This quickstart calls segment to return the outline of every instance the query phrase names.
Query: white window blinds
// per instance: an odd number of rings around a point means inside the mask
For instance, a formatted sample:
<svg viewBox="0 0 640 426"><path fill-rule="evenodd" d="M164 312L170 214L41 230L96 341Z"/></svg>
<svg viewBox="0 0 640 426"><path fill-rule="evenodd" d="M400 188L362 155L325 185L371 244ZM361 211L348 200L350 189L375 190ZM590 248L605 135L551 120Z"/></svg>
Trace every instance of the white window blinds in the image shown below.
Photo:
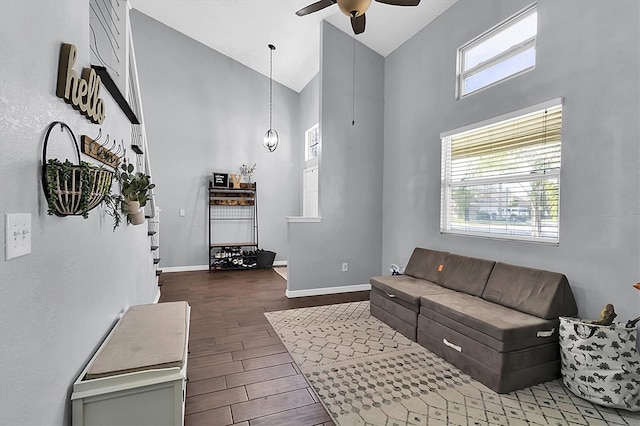
<svg viewBox="0 0 640 426"><path fill-rule="evenodd" d="M555 243L559 241L559 204L561 149L562 105L559 99L546 104L540 109L532 108L492 120L489 124L484 123L456 132L450 132L442 136L442 167L441 232Z"/></svg>

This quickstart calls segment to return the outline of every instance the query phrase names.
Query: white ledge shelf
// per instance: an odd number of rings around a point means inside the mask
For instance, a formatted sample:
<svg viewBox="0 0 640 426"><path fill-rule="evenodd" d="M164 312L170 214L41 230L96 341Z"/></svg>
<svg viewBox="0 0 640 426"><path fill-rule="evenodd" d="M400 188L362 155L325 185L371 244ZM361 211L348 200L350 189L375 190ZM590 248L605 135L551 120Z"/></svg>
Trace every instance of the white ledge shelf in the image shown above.
<svg viewBox="0 0 640 426"><path fill-rule="evenodd" d="M286 218L288 223L320 223L321 221L321 217L305 217L295 216L291 216Z"/></svg>

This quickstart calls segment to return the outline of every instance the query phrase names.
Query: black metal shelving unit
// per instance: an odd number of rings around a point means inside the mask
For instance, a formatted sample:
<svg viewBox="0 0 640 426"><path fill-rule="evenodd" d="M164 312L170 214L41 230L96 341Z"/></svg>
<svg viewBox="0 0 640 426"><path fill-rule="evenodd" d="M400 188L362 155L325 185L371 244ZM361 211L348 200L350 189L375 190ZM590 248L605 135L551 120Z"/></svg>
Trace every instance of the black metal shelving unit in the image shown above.
<svg viewBox="0 0 640 426"><path fill-rule="evenodd" d="M258 233L257 208L257 196L256 183L243 184L247 187L239 188L215 188L210 182L208 199L209 221L209 271L253 269L257 267ZM221 241L214 228L223 224L229 229L245 229L250 236L249 241Z"/></svg>

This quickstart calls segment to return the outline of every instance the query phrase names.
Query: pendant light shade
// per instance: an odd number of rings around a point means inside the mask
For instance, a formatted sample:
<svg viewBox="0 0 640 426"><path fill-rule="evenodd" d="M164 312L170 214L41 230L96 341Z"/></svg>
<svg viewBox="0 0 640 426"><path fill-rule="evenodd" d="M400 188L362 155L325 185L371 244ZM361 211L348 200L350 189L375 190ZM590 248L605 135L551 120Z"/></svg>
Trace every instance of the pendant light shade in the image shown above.
<svg viewBox="0 0 640 426"><path fill-rule="evenodd" d="M271 152L275 151L279 143L279 137L277 131L273 129L272 124L272 107L273 103L272 84L273 83L272 76L273 50L275 50L275 46L271 44L268 45L270 52L270 64L269 87L269 130L265 134L263 144L264 147Z"/></svg>
<svg viewBox="0 0 640 426"><path fill-rule="evenodd" d="M279 136L276 130L270 128L265 134L263 144L265 148L271 152L275 151L278 145L279 141Z"/></svg>

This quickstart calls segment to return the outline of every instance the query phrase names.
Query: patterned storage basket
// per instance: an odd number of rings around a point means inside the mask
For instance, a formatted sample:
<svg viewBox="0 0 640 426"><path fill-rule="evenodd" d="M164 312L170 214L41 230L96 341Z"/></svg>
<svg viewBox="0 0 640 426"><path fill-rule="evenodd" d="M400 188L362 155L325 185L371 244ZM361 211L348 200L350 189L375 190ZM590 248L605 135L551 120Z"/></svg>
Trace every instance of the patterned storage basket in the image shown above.
<svg viewBox="0 0 640 426"><path fill-rule="evenodd" d="M600 405L640 412L640 356L636 346L637 328L626 328L621 322L610 326L595 325L573 318L560 317L560 328L561 368L563 384L577 396Z"/></svg>
<svg viewBox="0 0 640 426"><path fill-rule="evenodd" d="M46 133L43 149L42 181L45 194L49 203L49 212L59 216L76 215L82 215L86 218L87 212L99 205L111 187L113 172L109 170L86 163L80 161L80 154L76 138L73 132L65 123L56 121L51 123ZM78 160L78 165L67 165L65 173L61 171L60 162L56 160L47 160L47 149L49 137L52 130L58 123L62 130L66 129L72 138L75 147ZM83 210L83 204L87 206Z"/></svg>

